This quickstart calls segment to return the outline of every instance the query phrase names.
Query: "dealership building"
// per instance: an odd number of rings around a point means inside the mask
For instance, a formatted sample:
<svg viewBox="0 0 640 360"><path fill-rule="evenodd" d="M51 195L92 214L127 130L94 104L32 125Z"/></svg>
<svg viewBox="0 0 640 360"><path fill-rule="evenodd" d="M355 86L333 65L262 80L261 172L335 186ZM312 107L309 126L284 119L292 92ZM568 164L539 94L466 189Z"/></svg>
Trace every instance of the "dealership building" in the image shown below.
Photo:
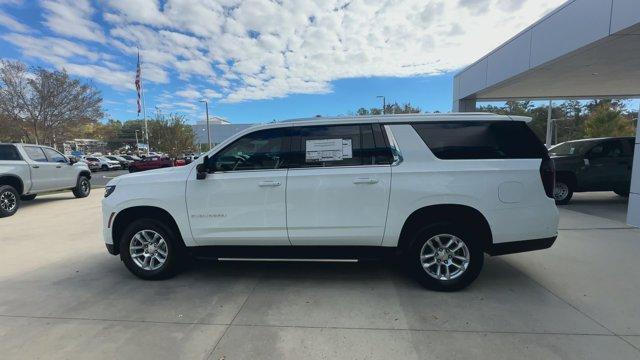
<svg viewBox="0 0 640 360"><path fill-rule="evenodd" d="M640 98L640 0L570 0L454 76L453 111L474 112L478 101L593 99L598 98ZM640 125L637 130L631 190L627 218L628 224L640 227L640 147Z"/></svg>

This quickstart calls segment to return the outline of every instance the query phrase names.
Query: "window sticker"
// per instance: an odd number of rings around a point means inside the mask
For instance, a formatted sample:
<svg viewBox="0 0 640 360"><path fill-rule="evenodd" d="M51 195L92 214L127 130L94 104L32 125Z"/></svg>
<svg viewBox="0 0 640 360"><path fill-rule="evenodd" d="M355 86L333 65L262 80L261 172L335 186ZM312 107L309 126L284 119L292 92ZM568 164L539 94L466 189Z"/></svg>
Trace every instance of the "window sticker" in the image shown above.
<svg viewBox="0 0 640 360"><path fill-rule="evenodd" d="M352 158L352 143L351 139L319 139L317 140L306 140L306 162L340 161L344 159L348 159Z"/></svg>

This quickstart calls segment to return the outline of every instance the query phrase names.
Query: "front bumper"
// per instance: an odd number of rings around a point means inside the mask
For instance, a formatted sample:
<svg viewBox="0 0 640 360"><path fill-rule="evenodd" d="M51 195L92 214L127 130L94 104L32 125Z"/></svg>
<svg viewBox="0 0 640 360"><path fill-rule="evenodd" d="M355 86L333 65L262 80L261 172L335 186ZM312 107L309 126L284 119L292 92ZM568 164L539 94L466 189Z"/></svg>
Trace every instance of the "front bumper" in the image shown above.
<svg viewBox="0 0 640 360"><path fill-rule="evenodd" d="M108 251L111 255L117 255L120 253L115 249L115 245L113 244L109 244L107 243L105 244Z"/></svg>
<svg viewBox="0 0 640 360"><path fill-rule="evenodd" d="M522 241L508 242L494 244L487 251L488 255L494 256L518 253L539 250L550 248L553 245L557 238L557 235L552 237L546 238L527 240Z"/></svg>

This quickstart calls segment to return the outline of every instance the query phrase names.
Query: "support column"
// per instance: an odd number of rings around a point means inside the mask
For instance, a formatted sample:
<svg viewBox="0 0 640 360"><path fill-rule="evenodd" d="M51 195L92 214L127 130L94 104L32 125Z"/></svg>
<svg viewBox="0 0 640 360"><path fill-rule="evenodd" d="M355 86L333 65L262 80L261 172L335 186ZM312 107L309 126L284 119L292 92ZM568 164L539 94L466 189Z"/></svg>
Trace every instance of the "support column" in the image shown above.
<svg viewBox="0 0 640 360"><path fill-rule="evenodd" d="M547 148L550 148L552 144L552 100L549 100L548 113L547 121L546 136L546 142L545 144Z"/></svg>
<svg viewBox="0 0 640 360"><path fill-rule="evenodd" d="M476 110L476 104L477 100L475 99L460 99L458 100L454 100L453 108L453 112L475 112Z"/></svg>
<svg viewBox="0 0 640 360"><path fill-rule="evenodd" d="M635 151L634 155L632 172L631 189L627 214L627 223L632 226L639 227L640 229L640 120L636 127ZM640 110L638 116L640 119Z"/></svg>

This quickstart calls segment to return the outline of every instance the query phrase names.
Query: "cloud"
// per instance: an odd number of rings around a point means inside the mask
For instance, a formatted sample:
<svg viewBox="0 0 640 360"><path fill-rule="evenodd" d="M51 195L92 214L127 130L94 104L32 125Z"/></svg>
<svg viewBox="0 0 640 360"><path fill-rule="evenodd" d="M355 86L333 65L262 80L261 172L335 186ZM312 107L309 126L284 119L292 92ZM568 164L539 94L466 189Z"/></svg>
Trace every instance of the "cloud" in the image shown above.
<svg viewBox="0 0 640 360"><path fill-rule="evenodd" d="M13 44L17 47L21 49L24 55L46 61L55 65L59 65L66 62L68 58L81 57L90 62L98 62L102 57L97 53L90 50L81 44L64 39L52 37L39 37L21 34L12 33L1 36L4 40Z"/></svg>
<svg viewBox="0 0 640 360"><path fill-rule="evenodd" d="M53 31L61 35L84 40L94 41L102 43L105 42L105 37L100 26L91 20L94 10L88 0L43 0L40 5L45 9L44 16L46 25Z"/></svg>
<svg viewBox="0 0 640 360"><path fill-rule="evenodd" d="M11 31L22 33L26 33L31 31L30 28L25 25L9 15L1 11L0 12L0 26L3 26Z"/></svg>
<svg viewBox="0 0 640 360"><path fill-rule="evenodd" d="M136 53L140 50L145 85L170 84L175 93L167 94L162 103L172 103L176 98L187 108L187 101L208 98L230 103L284 97L293 94L319 94L332 92L331 83L338 79L379 76L396 77L425 76L454 71L472 62L522 30L523 24L530 24L565 0L297 0L281 1L259 0L104 0L100 2L61 0L41 0L46 26L61 37L75 38L77 49L57 36L38 39L15 33L3 37L29 55L60 66L72 64L72 71L116 87L125 80L123 68L134 70ZM96 44L97 51L87 48L86 43ZM113 71L117 80L107 77L108 71Z"/></svg>

